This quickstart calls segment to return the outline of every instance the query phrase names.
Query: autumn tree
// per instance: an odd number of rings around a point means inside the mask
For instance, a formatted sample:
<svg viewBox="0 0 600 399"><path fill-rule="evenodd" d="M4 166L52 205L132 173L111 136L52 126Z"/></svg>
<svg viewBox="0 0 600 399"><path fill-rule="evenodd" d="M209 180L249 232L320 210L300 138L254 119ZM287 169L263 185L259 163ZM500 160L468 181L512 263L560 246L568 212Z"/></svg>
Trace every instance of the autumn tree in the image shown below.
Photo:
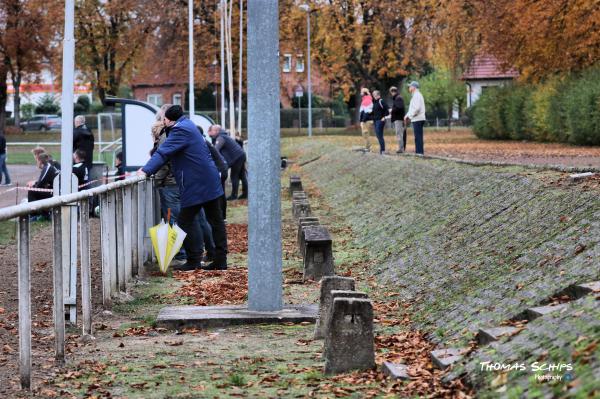
<svg viewBox="0 0 600 399"><path fill-rule="evenodd" d="M360 102L359 94L361 86L383 89L394 84L411 73L421 70L428 57L431 45L424 35L429 22L432 10L428 7L421 7L421 0L407 0L400 8L396 0L327 0L312 3L313 11L312 25L313 35L313 57L323 74L344 93L345 98L355 95L356 104ZM299 37L305 32L305 27L287 27ZM296 12L286 19L293 21L303 18Z"/></svg>
<svg viewBox="0 0 600 399"><path fill-rule="evenodd" d="M0 53L2 53L9 72L14 90L14 111L15 125L19 126L20 118L20 88L24 77L32 77L40 73L44 63L48 63L51 57L51 43L55 33L54 29L56 18L56 4L48 4L39 0L0 0L0 8L2 12L4 30L0 38ZM37 28L32 29L33 25Z"/></svg>
<svg viewBox="0 0 600 399"><path fill-rule="evenodd" d="M159 19L164 18L164 11L168 8L165 0L79 0L76 5L76 63L83 73L92 83L92 87L102 102L109 95L116 95L120 86L130 78L134 63L147 43L151 32L157 27Z"/></svg>

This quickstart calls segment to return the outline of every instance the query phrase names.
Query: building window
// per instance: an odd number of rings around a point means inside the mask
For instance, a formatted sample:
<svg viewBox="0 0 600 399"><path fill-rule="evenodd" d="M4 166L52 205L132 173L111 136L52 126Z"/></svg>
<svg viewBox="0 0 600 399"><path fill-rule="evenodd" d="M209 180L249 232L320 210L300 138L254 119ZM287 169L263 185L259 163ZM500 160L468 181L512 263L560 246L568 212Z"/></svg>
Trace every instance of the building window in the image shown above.
<svg viewBox="0 0 600 399"><path fill-rule="evenodd" d="M148 94L147 97L147 102L155 105L160 107L161 106L163 105L163 101L162 94Z"/></svg>
<svg viewBox="0 0 600 399"><path fill-rule="evenodd" d="M290 54L284 54L283 65L283 72L291 72L292 64L292 55Z"/></svg>
<svg viewBox="0 0 600 399"><path fill-rule="evenodd" d="M175 105L182 105L182 95L180 94L174 94L172 100L172 104Z"/></svg>
<svg viewBox="0 0 600 399"><path fill-rule="evenodd" d="M296 62L296 72L300 73L304 72L305 67L304 66L304 59L303 55L297 55Z"/></svg>

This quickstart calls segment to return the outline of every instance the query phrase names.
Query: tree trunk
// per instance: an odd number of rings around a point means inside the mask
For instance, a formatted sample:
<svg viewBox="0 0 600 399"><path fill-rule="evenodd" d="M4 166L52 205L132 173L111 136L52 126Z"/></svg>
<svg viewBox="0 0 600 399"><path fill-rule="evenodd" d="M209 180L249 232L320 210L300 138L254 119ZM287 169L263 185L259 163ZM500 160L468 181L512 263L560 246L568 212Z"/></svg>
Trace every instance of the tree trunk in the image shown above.
<svg viewBox="0 0 600 399"><path fill-rule="evenodd" d="M0 136L5 136L5 130L6 120L5 107L7 102L8 96L8 92L7 94L8 88L6 82L8 75L8 69L3 61L0 65Z"/></svg>
<svg viewBox="0 0 600 399"><path fill-rule="evenodd" d="M360 106L362 101L361 94L361 89L363 85L361 84L357 84L359 85L355 85L355 110L353 120L353 124L359 124L360 122Z"/></svg>
<svg viewBox="0 0 600 399"><path fill-rule="evenodd" d="M16 127L20 126L20 94L21 74L17 73L15 77L14 76L12 80L14 91L14 123Z"/></svg>

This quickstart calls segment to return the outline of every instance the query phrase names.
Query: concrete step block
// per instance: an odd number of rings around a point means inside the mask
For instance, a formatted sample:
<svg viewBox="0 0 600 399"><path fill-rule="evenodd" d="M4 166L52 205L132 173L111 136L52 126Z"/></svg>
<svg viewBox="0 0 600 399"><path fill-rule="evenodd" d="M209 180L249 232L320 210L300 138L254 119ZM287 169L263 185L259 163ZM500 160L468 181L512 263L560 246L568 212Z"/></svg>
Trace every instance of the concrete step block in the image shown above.
<svg viewBox="0 0 600 399"><path fill-rule="evenodd" d="M408 374L408 367L404 364L397 363L393 363L385 361L382 366L382 372L387 376L394 380L408 380L411 378Z"/></svg>
<svg viewBox="0 0 600 399"><path fill-rule="evenodd" d="M440 369L445 369L462 359L464 354L468 350L457 348L446 348L432 351L430 355L432 362L434 366Z"/></svg>
<svg viewBox="0 0 600 399"><path fill-rule="evenodd" d="M573 285L571 291L575 299L578 299L588 295L596 293L600 293L600 281L595 281L593 282Z"/></svg>
<svg viewBox="0 0 600 399"><path fill-rule="evenodd" d="M536 307L527 309L525 313L528 320L530 321L551 313L562 310L568 305L564 304L560 304L558 305L552 305Z"/></svg>
<svg viewBox="0 0 600 399"><path fill-rule="evenodd" d="M486 345L492 342L498 341L501 337L506 336L511 336L519 331L519 329L515 327L507 326L503 326L501 327L496 327L492 328L480 329L479 330L476 337L479 345Z"/></svg>

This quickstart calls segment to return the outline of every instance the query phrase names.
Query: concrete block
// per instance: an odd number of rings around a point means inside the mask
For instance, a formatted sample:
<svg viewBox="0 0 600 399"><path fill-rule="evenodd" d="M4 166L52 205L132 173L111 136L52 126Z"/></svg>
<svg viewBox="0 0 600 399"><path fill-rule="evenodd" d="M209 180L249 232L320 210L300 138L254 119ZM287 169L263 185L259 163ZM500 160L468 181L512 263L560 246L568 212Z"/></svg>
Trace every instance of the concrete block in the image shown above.
<svg viewBox="0 0 600 399"><path fill-rule="evenodd" d="M353 278L336 276L326 276L321 279L320 286L320 292L319 313L316 324L314 336L315 339L323 339L325 336L326 320L328 320L331 310L333 301L331 293L335 290L355 291L355 281Z"/></svg>
<svg viewBox="0 0 600 399"><path fill-rule="evenodd" d="M595 176L595 173L589 172L583 172L585 173L581 173L571 174L569 177L570 182L574 183L591 177Z"/></svg>
<svg viewBox="0 0 600 399"><path fill-rule="evenodd" d="M408 367L404 364L397 363L393 363L385 361L382 366L382 372L387 376L394 380L408 380L411 378L408 374Z"/></svg>
<svg viewBox="0 0 600 399"><path fill-rule="evenodd" d="M431 359L434 366L440 369L445 369L462 359L463 355L467 350L455 348L448 348L446 349L435 350L431 352Z"/></svg>
<svg viewBox="0 0 600 399"><path fill-rule="evenodd" d="M308 198L306 193L303 191L294 191L292 194L292 199L306 199Z"/></svg>
<svg viewBox="0 0 600 399"><path fill-rule="evenodd" d="M486 345L492 342L497 341L503 336L510 336L517 332L519 328L508 326L503 326L501 327L496 327L492 328L480 329L479 330L476 337L479 345Z"/></svg>
<svg viewBox="0 0 600 399"><path fill-rule="evenodd" d="M571 289L572 294L575 299L578 299L593 293L600 293L600 281L593 282L573 285Z"/></svg>
<svg viewBox="0 0 600 399"><path fill-rule="evenodd" d="M345 298L336 298L333 302L332 313L328 323L324 346L325 368L325 374L336 374L354 370L363 370L375 368L373 325L373 309L371 301L367 299Z"/></svg>
<svg viewBox="0 0 600 399"><path fill-rule="evenodd" d="M311 212L310 203L306 200L295 200L293 201L292 202L292 213L295 219L299 219L300 217L304 217L311 216Z"/></svg>
<svg viewBox="0 0 600 399"><path fill-rule="evenodd" d="M568 305L564 304L560 304L558 305L553 305L530 308L526 310L526 318L530 321L543 316L550 313L562 310Z"/></svg>
<svg viewBox="0 0 600 399"><path fill-rule="evenodd" d="M296 191L303 191L303 187L302 185L301 178L298 176L290 176L289 181L289 191L291 196Z"/></svg>
<svg viewBox="0 0 600 399"><path fill-rule="evenodd" d="M322 315L323 322L322 332L321 330L322 336L316 339L324 338L327 333L327 327L329 324L329 319L332 315L332 311L333 301L337 298L347 298L368 299L368 295L366 293L352 290L331 290L330 294L329 299L324 305L322 309L323 314Z"/></svg>
<svg viewBox="0 0 600 399"><path fill-rule="evenodd" d="M332 241L328 231L324 226L308 226L304 228L304 238L305 242L304 255L304 280L320 280L322 277L334 275L334 262L332 250Z"/></svg>
<svg viewBox="0 0 600 399"><path fill-rule="evenodd" d="M316 221L310 220L301 220L303 221L299 221L298 228L297 238L298 248L301 256L305 255L304 254L304 239L303 228L305 227L312 226L316 226L320 225L319 221L317 219Z"/></svg>

